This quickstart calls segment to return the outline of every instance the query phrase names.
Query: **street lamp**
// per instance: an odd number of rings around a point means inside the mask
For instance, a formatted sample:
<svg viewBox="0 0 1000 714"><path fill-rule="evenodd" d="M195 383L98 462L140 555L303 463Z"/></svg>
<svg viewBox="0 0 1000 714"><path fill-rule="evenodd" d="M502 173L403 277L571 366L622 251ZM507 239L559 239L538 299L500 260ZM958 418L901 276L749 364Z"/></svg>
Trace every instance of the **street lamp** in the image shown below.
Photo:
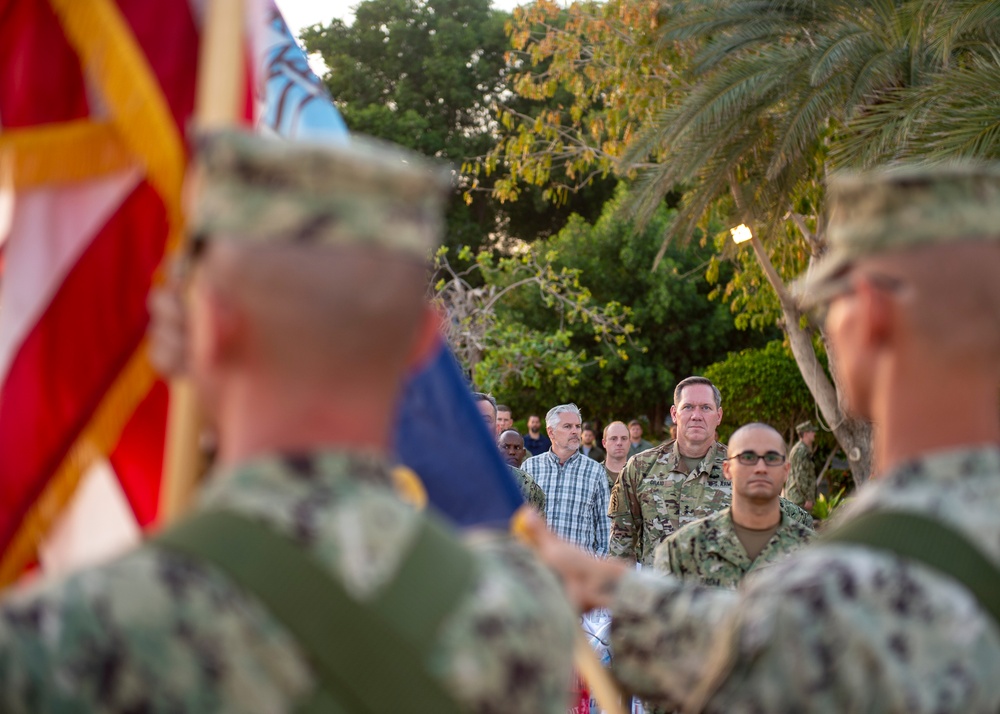
<svg viewBox="0 0 1000 714"><path fill-rule="evenodd" d="M747 241L752 238L752 233L749 227L744 224L740 224L740 225L731 229L730 230L734 243L739 244Z"/></svg>

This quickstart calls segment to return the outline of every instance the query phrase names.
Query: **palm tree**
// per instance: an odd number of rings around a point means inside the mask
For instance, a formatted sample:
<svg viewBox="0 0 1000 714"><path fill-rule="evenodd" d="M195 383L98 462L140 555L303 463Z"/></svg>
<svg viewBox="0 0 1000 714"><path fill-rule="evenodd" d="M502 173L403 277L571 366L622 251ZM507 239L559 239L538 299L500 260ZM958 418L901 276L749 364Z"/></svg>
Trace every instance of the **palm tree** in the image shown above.
<svg viewBox="0 0 1000 714"><path fill-rule="evenodd" d="M931 91L955 54L980 52L992 42L993 28L975 21L974 3L949 3L942 0L849 2L845 0L724 0L713 2L665 3L661 33L662 42L696 42L700 48L692 62L689 88L681 102L661 113L632 145L622 161L626 167L657 158L655 167L638 172L629 208L640 220L647 217L666 193L681 187L685 194L680 214L663 241L688 238L710 211L722 211L733 222L753 227L753 248L762 270L779 297L783 326L801 370L821 411L847 455L856 483L866 479L871 470L870 427L841 414L835 390L819 364L809 330L802 327L802 317L765 249L788 239L791 224L808 247L809 262L823 251L822 182L831 156L841 165L868 165L900 156L895 143L900 128L914 131L915 121L885 129L886 118L898 116L893 108L900 92ZM955 6L966 5L964 30L955 31ZM804 263L782 267L800 273ZM993 133L981 142L996 140Z"/></svg>

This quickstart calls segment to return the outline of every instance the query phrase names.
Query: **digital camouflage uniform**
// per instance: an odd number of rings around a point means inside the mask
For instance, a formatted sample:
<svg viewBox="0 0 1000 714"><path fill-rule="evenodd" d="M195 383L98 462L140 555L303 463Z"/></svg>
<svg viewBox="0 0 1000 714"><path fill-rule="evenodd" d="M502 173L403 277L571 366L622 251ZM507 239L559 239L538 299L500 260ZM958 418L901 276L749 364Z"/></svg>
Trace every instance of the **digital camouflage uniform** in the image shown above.
<svg viewBox="0 0 1000 714"><path fill-rule="evenodd" d="M696 468L690 474L683 472L684 464L674 440L645 451L629 459L612 491L608 514L611 519L610 555L652 566L655 547L667 536L686 524L713 514L728 506L731 500L731 482L724 478L722 467L726 454L726 446L719 442L714 443ZM811 515L782 499L782 510L803 524L812 527Z"/></svg>
<svg viewBox="0 0 1000 714"><path fill-rule="evenodd" d="M669 536L655 549L654 567L657 571L674 575L684 580L708 586L735 589L749 572L757 572L781 560L810 541L816 533L783 513L779 528L754 561L750 559L735 531L730 507L703 519L687 524Z"/></svg>
<svg viewBox="0 0 1000 714"><path fill-rule="evenodd" d="M800 507L804 507L807 502L816 503L816 471L810 449L801 439L793 447L789 453L789 460L790 468L788 480L785 490L785 497Z"/></svg>
<svg viewBox="0 0 1000 714"><path fill-rule="evenodd" d="M748 579L740 591L716 590L649 573L630 573L621 581L614 601L612 638L615 674L627 687L644 697L680 700L708 695L707 712L946 712L983 713L1000 711L1000 628L961 584L921 563L907 561L889 553L856 545L813 544ZM941 452L912 462L866 485L830 526L875 510L902 510L928 515L960 532L1000 567L1000 447Z"/></svg>
<svg viewBox="0 0 1000 714"><path fill-rule="evenodd" d="M518 482L526 502L533 506L544 516L546 507L546 500L545 493L529 474L521 469L512 466L508 466Z"/></svg>
<svg viewBox="0 0 1000 714"><path fill-rule="evenodd" d="M317 677L289 632L252 596L242 591L214 567L150 544L115 561L55 583L42 583L7 596L0 608L0 710L7 712L204 712L263 713L292 712L313 690ZM478 569L474 589L442 623L429 667L467 712L544 711L563 714L571 673L570 656L575 620L554 577L526 550L504 535L480 535L472 548ZM292 539L359 600L371 600L404 560L417 525L425 516L396 498L387 466L378 457L330 453L258 460L212 479L198 509L220 509L245 515ZM330 642L330 646L351 649L351 642ZM385 686L392 686L392 672L384 672Z"/></svg>

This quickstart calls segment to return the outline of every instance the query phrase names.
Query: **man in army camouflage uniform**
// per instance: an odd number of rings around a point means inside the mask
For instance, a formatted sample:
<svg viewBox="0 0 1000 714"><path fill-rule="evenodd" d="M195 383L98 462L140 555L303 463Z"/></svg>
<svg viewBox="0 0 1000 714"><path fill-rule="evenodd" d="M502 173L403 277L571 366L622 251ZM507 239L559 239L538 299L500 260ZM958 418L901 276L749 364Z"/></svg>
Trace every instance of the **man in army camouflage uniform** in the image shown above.
<svg viewBox="0 0 1000 714"><path fill-rule="evenodd" d="M553 576L503 534L481 533L475 552L395 495L388 454L396 402L408 367L432 342L434 318L421 299L426 287L426 258L439 236L446 181L415 156L358 142L336 148L291 144L232 133L204 137L198 153L200 181L191 225L204 246L193 269L189 341L190 371L219 436L218 464L193 516L137 550L105 566L8 594L0 607L0 708L5 712L226 712L415 711L433 697L436 710L564 712L574 620ZM420 578L435 569L434 560L445 560L442 576L460 565L462 576L445 589ZM398 583L409 581L434 594L429 597L399 591ZM220 529L226 539L192 536L192 527ZM248 568L265 574L250 588L242 586ZM309 605L300 611L270 605L283 600ZM293 564L312 586L285 575ZM268 558L252 542L288 557ZM431 532L437 545L419 550ZM440 597L446 606L425 610ZM414 616L415 606L433 617ZM401 669L391 661L417 663Z"/></svg>
<svg viewBox="0 0 1000 714"><path fill-rule="evenodd" d="M678 426L678 438L633 456L622 471L611 494L608 514L611 519L610 555L651 567L656 546L668 535L683 525L715 513L729 505L732 485L724 478L722 467L726 452L726 446L716 440L716 430L722 418L721 394L711 380L696 376L684 379L676 386L671 414ZM811 517L793 504L783 502L782 508L799 521L811 527Z"/></svg>
<svg viewBox="0 0 1000 714"><path fill-rule="evenodd" d="M795 504L811 512L816 500L816 471L812 456L814 443L816 435L816 427L810 422L804 422L797 425L796 429L799 439L793 447L789 454L790 471L786 493L786 497Z"/></svg>
<svg viewBox="0 0 1000 714"><path fill-rule="evenodd" d="M536 508L540 513L544 514L546 502L545 494L531 476L520 468L508 463L509 470L518 483L526 502ZM495 398L488 394L477 392L472 394L476 405L482 416L490 434L494 434L496 430L496 422L497 410Z"/></svg>
<svg viewBox="0 0 1000 714"><path fill-rule="evenodd" d="M616 675L627 687L644 696L685 701L689 709L716 712L1000 712L1000 613L995 595L1000 572L1000 418L997 407L1000 369L1000 166L920 167L835 177L828 184L827 254L800 285L799 293L828 335L848 408L879 425L874 437L875 461L883 469L834 520L831 534L746 581L740 591L713 590L649 573L635 573L619 560L596 561L531 524L546 560L557 569L579 608L609 606L613 616L612 642ZM917 524L936 533L915 549L906 546L915 529L890 544L873 545L874 535L850 541L836 538L875 521ZM960 555L972 568L949 563Z"/></svg>
<svg viewBox="0 0 1000 714"><path fill-rule="evenodd" d="M736 588L747 574L777 562L807 543L815 535L812 530L781 512L779 497L789 472L784 440L775 429L763 423L750 423L738 429L729 440L728 456L723 465L724 476L732 482L732 505L715 514L684 526L666 538L655 550L654 568L690 581L713 587Z"/></svg>

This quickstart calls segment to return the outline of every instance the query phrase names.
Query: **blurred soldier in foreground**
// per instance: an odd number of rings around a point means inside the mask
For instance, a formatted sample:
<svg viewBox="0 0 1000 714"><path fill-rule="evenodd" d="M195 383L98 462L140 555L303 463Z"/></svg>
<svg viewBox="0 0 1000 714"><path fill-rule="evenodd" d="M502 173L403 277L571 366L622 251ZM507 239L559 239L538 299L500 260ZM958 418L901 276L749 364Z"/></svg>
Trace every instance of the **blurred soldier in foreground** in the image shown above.
<svg viewBox="0 0 1000 714"><path fill-rule="evenodd" d="M715 514L684 526L666 538L655 550L654 567L660 572L670 573L683 579L714 587L736 588L746 575L779 561L804 545L815 535L813 531L782 512L779 497L789 472L784 440L776 430L764 423L749 423L734 432L728 443L728 456L723 464L723 474L732 484L732 505Z"/></svg>
<svg viewBox="0 0 1000 714"><path fill-rule="evenodd" d="M261 712L516 711L564 712L574 620L551 574L502 534L483 533L475 552L459 542L448 529L398 499L387 454L395 405L405 371L429 345L434 323L422 299L426 285L425 257L439 238L444 182L415 156L362 143L337 148L281 143L234 133L206 137L197 158L200 174L192 227L202 246L192 279L189 358L197 389L219 435L218 466L194 514L141 548L106 566L9 595L0 608L0 707L5 712Z"/></svg>
<svg viewBox="0 0 1000 714"><path fill-rule="evenodd" d="M1000 167L983 168L924 169L836 178L829 183L828 254L800 288L807 306L820 309L849 408L876 423L874 448L883 473L864 488L822 539L745 582L741 592L711 590L672 578L632 572L623 562L593 560L532 524L546 558L559 573L580 607L611 607L615 672L627 687L643 695L685 701L689 708L718 712L1000 712L1000 600L996 596L1000 573L1000 419L997 407L1000 367Z"/></svg>
<svg viewBox="0 0 1000 714"><path fill-rule="evenodd" d="M812 510L816 500L817 482L816 469L813 460L813 451L816 434L816 427L810 422L804 422L797 425L795 429L800 438L793 447L789 454L790 473L786 490L786 495L789 500L808 511Z"/></svg>

